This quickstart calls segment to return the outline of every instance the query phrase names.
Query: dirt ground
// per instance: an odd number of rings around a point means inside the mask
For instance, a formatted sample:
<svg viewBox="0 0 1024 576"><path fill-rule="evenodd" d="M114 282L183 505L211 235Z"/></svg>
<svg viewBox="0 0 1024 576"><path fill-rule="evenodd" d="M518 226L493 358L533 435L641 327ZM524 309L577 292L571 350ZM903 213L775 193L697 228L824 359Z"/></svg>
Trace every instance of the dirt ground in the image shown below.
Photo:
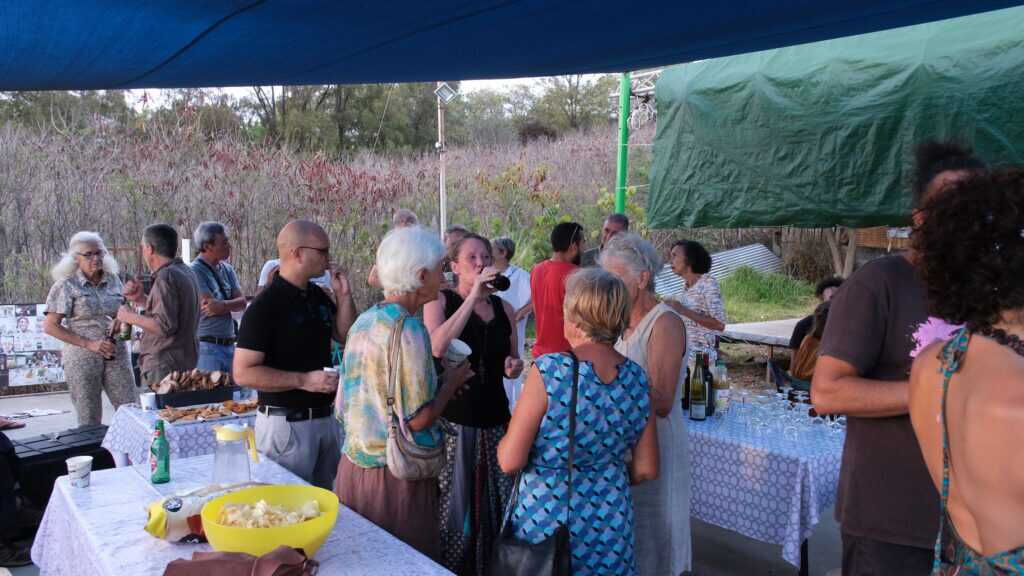
<svg viewBox="0 0 1024 576"><path fill-rule="evenodd" d="M730 381L735 385L754 389L765 388L774 389L775 385L767 381L766 373L767 347L742 344L722 344L721 353L725 358ZM772 359L784 369L788 369L789 361L789 350L776 349Z"/></svg>

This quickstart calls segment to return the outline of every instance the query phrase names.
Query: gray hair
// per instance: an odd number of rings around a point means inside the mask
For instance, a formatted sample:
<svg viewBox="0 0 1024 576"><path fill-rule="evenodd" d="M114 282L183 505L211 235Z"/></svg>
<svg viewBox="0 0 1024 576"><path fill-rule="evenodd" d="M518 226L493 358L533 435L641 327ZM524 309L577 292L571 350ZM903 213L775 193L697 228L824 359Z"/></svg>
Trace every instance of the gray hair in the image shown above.
<svg viewBox="0 0 1024 576"><path fill-rule="evenodd" d="M201 222L194 231L193 238L194 247L197 252L202 252L205 245L215 243L217 235L227 236L227 229L225 225L219 222L213 221Z"/></svg>
<svg viewBox="0 0 1024 576"><path fill-rule="evenodd" d="M415 213L407 209L398 209L393 216L392 223L394 228L410 227L417 226L419 223L418 219Z"/></svg>
<svg viewBox="0 0 1024 576"><path fill-rule="evenodd" d="M68 251L64 253L59 261L51 270L51 277L58 282L70 277L76 273L79 267L75 257L83 244L94 244L104 253L102 267L105 274L117 275L119 268L117 261L108 251L103 240L98 233L87 231L79 231L72 236L68 244Z"/></svg>
<svg viewBox="0 0 1024 576"><path fill-rule="evenodd" d="M176 230L168 224L153 224L146 227L143 232L143 243L151 247L155 253L166 258L172 259L177 256L178 244L179 237Z"/></svg>
<svg viewBox="0 0 1024 576"><path fill-rule="evenodd" d="M435 268L445 256L445 248L434 232L418 227L396 228L386 235L379 246L376 256L376 264L378 279L386 296L393 296L413 292L423 286L417 274L422 270Z"/></svg>
<svg viewBox="0 0 1024 576"><path fill-rule="evenodd" d="M629 233L615 235L605 246L599 257L599 263L604 267L609 260L615 260L626 266L634 276L638 276L643 272L649 272L650 278L647 288L652 293L655 289L655 278L660 272L663 266L663 259L651 243L636 234Z"/></svg>
<svg viewBox="0 0 1024 576"><path fill-rule="evenodd" d="M515 255L516 249L516 243L509 237L500 237L495 239L492 243L494 247L503 251L506 255L507 260L511 261Z"/></svg>
<svg viewBox="0 0 1024 576"><path fill-rule="evenodd" d="M613 213L606 218L606 222L615 224L622 227L624 231L629 231L630 222L628 216L622 213Z"/></svg>

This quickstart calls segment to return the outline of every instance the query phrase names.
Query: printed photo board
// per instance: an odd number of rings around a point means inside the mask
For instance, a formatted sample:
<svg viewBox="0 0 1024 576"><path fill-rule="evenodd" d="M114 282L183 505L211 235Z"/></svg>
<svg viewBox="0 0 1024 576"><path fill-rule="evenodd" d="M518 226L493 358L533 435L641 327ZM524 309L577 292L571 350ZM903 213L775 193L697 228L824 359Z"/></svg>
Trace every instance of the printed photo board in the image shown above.
<svg viewBox="0 0 1024 576"><path fill-rule="evenodd" d="M58 384L66 381L61 362L62 342L43 333L43 326L46 304L28 304L26 305L0 305L0 382L6 380L8 386L14 387L41 384Z"/></svg>

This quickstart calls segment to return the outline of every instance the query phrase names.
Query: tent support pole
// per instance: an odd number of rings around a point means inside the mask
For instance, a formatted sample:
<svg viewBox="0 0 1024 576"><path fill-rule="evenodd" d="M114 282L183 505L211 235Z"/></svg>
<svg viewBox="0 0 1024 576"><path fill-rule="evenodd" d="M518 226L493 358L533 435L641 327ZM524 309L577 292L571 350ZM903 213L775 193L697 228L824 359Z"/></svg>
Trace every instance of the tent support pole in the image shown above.
<svg viewBox="0 0 1024 576"><path fill-rule="evenodd" d="M621 74L620 89L619 134L617 166L617 181L615 199L616 213L626 213L626 191L628 171L628 154L629 126L628 121L630 113L631 93L631 80L629 71Z"/></svg>

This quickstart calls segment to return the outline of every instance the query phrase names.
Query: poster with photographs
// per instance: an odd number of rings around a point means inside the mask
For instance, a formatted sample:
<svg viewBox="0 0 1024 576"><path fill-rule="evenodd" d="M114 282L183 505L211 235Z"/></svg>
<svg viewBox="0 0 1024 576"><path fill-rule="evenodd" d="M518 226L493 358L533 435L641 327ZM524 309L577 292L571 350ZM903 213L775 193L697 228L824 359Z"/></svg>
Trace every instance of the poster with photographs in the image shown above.
<svg viewBox="0 0 1024 576"><path fill-rule="evenodd" d="M43 326L45 315L45 304L30 304L28 305L0 305L0 371L7 373L8 386L20 386L40 384L57 384L65 381L61 360L62 343L44 333Z"/></svg>

